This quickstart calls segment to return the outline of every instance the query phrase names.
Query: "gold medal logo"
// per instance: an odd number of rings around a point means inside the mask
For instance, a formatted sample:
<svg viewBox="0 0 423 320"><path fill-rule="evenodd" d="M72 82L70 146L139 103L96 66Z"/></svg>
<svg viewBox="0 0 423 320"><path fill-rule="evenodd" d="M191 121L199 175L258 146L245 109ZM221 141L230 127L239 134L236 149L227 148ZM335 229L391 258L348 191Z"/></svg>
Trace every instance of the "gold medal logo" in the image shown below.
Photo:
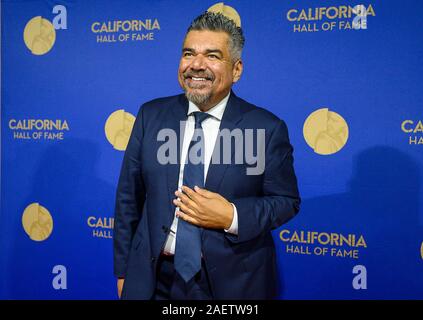
<svg viewBox="0 0 423 320"><path fill-rule="evenodd" d="M105 134L107 139L112 146L117 150L122 151L126 150L127 145L130 137L135 120L135 117L131 114L121 109L112 113L108 118L105 125Z"/></svg>
<svg viewBox="0 0 423 320"><path fill-rule="evenodd" d="M53 220L51 215L47 209L38 203L33 203L28 205L24 211L22 218L22 224L25 231L32 240L37 241L44 241L49 237L53 230Z"/></svg>
<svg viewBox="0 0 423 320"><path fill-rule="evenodd" d="M240 16L236 10L233 7L226 5L222 2L218 3L217 3L210 7L207 11L210 12L216 13L220 13L235 22L236 26L241 27L241 20Z"/></svg>
<svg viewBox="0 0 423 320"><path fill-rule="evenodd" d="M322 155L328 155L336 153L344 147L348 139L349 133L348 124L342 116L326 108L322 108L315 111L309 115L304 124L303 129L303 135L308 145L313 149L315 153Z"/></svg>
<svg viewBox="0 0 423 320"><path fill-rule="evenodd" d="M49 20L45 19L39 16L33 18L26 24L23 35L25 44L31 52L35 55L43 55L47 53L53 46L55 42L56 36L56 32L53 25Z"/></svg>

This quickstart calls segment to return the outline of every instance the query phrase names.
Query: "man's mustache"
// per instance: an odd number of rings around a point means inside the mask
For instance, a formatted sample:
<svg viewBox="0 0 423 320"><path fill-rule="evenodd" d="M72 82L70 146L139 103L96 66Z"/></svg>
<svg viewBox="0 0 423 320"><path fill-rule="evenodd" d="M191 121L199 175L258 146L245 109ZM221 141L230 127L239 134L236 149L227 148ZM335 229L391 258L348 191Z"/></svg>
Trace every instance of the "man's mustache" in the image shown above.
<svg viewBox="0 0 423 320"><path fill-rule="evenodd" d="M183 75L185 79L188 78L196 77L197 78L205 78L205 79L213 81L214 79L214 75L210 72L198 72L188 71L183 74Z"/></svg>

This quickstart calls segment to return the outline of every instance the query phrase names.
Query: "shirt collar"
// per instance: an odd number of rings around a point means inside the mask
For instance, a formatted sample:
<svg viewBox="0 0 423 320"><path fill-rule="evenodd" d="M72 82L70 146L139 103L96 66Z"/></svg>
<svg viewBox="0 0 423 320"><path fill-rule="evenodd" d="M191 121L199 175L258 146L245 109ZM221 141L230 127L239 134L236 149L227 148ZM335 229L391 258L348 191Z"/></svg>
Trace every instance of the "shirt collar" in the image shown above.
<svg viewBox="0 0 423 320"><path fill-rule="evenodd" d="M220 121L221 121L224 112L228 101L229 100L230 92L229 92L227 96L224 98L216 105L207 111L205 112L212 116ZM201 111L193 102L189 101L189 106L187 115L192 115L190 114L197 111Z"/></svg>

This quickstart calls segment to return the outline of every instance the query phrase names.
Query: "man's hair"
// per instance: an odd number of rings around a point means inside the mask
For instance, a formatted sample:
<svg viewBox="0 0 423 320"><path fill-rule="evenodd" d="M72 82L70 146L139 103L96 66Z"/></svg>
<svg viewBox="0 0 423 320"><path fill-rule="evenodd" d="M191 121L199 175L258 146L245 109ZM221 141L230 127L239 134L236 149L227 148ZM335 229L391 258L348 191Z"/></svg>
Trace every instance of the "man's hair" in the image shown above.
<svg viewBox="0 0 423 320"><path fill-rule="evenodd" d="M187 35L191 31L199 31L206 30L211 31L224 32L228 34L229 38L229 49L233 62L241 58L241 55L245 40L242 29L236 25L234 21L219 13L209 12L207 11L194 19L187 31Z"/></svg>

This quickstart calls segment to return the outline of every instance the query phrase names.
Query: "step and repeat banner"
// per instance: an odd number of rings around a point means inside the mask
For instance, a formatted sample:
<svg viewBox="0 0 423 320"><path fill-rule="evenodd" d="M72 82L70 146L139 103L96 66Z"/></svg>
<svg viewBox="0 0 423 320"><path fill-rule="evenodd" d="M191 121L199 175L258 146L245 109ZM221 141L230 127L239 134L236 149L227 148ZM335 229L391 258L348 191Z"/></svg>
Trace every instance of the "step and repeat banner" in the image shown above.
<svg viewBox="0 0 423 320"><path fill-rule="evenodd" d="M247 39L243 55L244 75L234 88L237 95L274 113L287 122L293 147L302 201L301 211L294 219L273 232L277 252L281 299L423 299L423 42L423 5L421 1L356 0L326 1L322 0L216 1L165 0L135 1L125 0L93 1L1 0L1 139L0 290L1 299L116 299L116 282L112 272L112 246L115 191L123 155L139 106L154 98L178 94L177 71L184 35L192 19L206 10L219 10L240 23Z"/></svg>

